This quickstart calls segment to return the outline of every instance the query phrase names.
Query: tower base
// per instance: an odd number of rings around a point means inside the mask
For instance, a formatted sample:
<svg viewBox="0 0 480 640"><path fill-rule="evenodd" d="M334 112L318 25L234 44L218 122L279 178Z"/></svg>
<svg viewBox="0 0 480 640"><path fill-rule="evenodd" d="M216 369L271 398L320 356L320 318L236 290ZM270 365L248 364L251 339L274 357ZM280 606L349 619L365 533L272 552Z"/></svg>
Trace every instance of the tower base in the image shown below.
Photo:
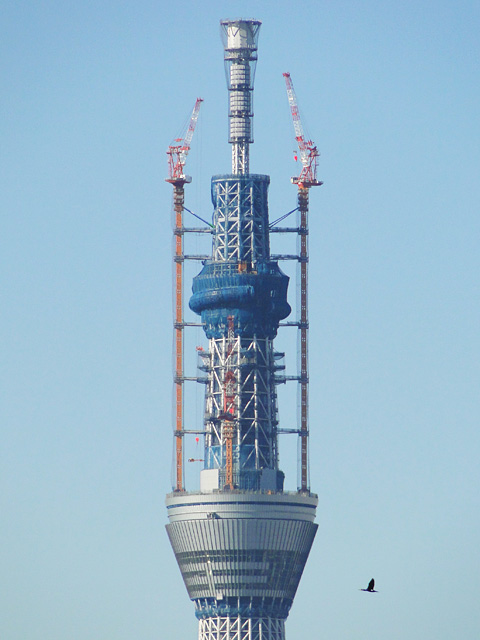
<svg viewBox="0 0 480 640"><path fill-rule="evenodd" d="M233 617L222 617L218 616L199 620L199 640L285 640L285 620L276 618L242 618L241 616Z"/></svg>

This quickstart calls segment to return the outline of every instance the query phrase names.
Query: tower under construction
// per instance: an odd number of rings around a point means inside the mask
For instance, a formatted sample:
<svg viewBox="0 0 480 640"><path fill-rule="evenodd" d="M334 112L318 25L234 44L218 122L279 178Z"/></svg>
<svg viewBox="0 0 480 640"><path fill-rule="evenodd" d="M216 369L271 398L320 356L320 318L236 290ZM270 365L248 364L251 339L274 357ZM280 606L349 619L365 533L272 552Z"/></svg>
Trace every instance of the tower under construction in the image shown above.
<svg viewBox="0 0 480 640"><path fill-rule="evenodd" d="M182 173L201 100L197 101L185 140L179 145L170 147L170 179L174 187L176 308L175 313L175 484L166 500L169 522L167 530L189 597L193 601L199 624L199 640L285 640L285 624L318 527L314 522L318 497L310 492L308 477L308 390L307 337L308 189L317 183L314 173L294 180L298 188L297 226L281 228L269 220L267 199L270 176L249 173L249 149L253 139L253 91L260 21L239 19L221 21L229 101L229 141L232 146L232 172L212 177L213 222L203 229L190 229L212 234L212 248L193 284L189 307L196 313L208 339L208 348L198 350L205 387L205 401L202 434L204 447L198 490L186 491L183 478L183 439L194 432L183 425L184 382L186 378L183 366L183 333L188 324L183 318L183 235L184 184L191 180ZM278 438L282 432L296 433L300 441L300 477L296 491L284 491L284 474L279 465ZM277 404L277 385L288 378L299 385L300 415L298 429L281 429ZM281 355L274 349L274 340L281 325L298 328L300 348L299 369L294 377L282 374ZM297 320L286 321L291 311L287 298L288 279L277 263L283 257L298 261L301 294ZM270 251L270 233L281 231L298 235L298 256L273 256ZM304 139L299 120L295 122L296 100L288 73L287 90L301 155L305 142L310 164L316 161L316 149Z"/></svg>

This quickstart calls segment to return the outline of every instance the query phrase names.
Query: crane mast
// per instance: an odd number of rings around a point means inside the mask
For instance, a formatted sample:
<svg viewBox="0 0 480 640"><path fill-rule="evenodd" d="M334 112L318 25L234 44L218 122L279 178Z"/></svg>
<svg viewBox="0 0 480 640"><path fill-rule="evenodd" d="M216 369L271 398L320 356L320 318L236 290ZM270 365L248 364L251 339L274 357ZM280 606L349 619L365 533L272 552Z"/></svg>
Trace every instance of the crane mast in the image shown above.
<svg viewBox="0 0 480 640"><path fill-rule="evenodd" d="M308 230L309 188L313 186L319 186L324 183L317 180L317 160L319 153L313 141L306 140L300 116L297 100L290 73L283 73L286 83L287 95L293 121L295 136L298 146L302 167L300 175L291 179L293 184L298 184L298 207L299 215L298 234L300 295L299 328L300 348L299 352L300 386L300 435L301 445L300 462L301 476L300 487L301 491L308 491L308 436L309 432L308 401L308 386L309 382L308 361L308 331L309 327L308 312Z"/></svg>
<svg viewBox="0 0 480 640"><path fill-rule="evenodd" d="M183 491L183 443L184 419L184 366L183 362L184 354L184 338L183 331L184 327L183 306L183 267L184 261L183 238L184 229L183 222L184 198L184 185L191 182L191 177L184 174L184 168L203 99L197 98L185 135L175 140L175 144L170 145L167 151L169 177L165 180L173 185L174 228L175 247L174 260L174 280L175 303L174 320L174 351L175 355L174 372L175 394L175 491Z"/></svg>

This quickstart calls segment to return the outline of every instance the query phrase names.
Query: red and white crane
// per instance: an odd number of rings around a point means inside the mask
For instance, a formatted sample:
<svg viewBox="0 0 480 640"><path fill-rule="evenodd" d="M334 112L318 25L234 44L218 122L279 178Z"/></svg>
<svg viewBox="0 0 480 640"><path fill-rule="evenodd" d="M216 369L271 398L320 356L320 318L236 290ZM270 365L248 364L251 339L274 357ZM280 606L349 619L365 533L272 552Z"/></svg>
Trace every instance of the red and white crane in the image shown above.
<svg viewBox="0 0 480 640"><path fill-rule="evenodd" d="M169 176L166 180L171 183L175 183L179 181L187 182L191 182L191 178L183 173L187 155L190 149L191 142L198 118L200 107L203 99L197 97L185 135L175 139L173 144L169 146L167 151L168 159Z"/></svg>
<svg viewBox="0 0 480 640"><path fill-rule="evenodd" d="M185 135L174 140L174 144L170 145L167 151L169 175L165 180L173 185L174 227L173 231L175 240L174 268L175 286L174 332L175 370L174 376L175 388L175 424L174 428L175 436L176 461L175 474L175 491L183 491L183 445L184 423L184 400L183 385L184 381L183 348L184 341L183 336L184 325L183 310L183 266L184 262L183 247L184 228L183 223L184 197L184 185L191 182L191 177L184 174L184 167L198 118L200 106L203 101L201 98L197 98Z"/></svg>
<svg viewBox="0 0 480 640"><path fill-rule="evenodd" d="M308 188L312 186L317 186L323 184L317 180L317 160L319 153L313 141L305 139L296 96L290 74L287 72L282 74L285 77L288 100L292 115L296 141L298 145L300 157L302 164L302 170L299 176L292 178L292 182L303 188Z"/></svg>

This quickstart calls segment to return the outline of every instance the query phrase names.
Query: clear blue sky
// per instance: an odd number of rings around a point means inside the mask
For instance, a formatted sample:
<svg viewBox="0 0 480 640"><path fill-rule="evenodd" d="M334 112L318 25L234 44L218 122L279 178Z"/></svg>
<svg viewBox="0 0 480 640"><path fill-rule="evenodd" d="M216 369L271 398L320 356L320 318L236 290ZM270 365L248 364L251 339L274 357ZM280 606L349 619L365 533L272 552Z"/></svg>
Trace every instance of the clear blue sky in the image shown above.
<svg viewBox="0 0 480 640"><path fill-rule="evenodd" d="M255 93L255 144L252 149L251 171L271 174L270 215L277 217L295 207L293 136L282 73L290 70L309 132L321 150L320 177L326 184L311 193L311 486L319 495L319 532L287 625L287 640L368 638L372 640L476 640L480 635L479 344L480 4L473 1L350 1L204 2L5 0L0 5L1 363L0 639L5 640L195 640L198 627L165 533L164 496L171 488L171 186L165 183L167 145L179 132L198 95L205 98L187 169L194 179L187 192L187 207L210 217L209 176L230 171L230 149L227 140L227 100L218 20L242 16L262 19ZM289 488L296 488L292 440L280 449ZM284 426L294 420L295 389L289 386L280 401ZM202 406L201 390L192 390L191 421ZM380 593L372 596L358 591L374 576ZM293 368L292 337L280 338ZM190 353L203 337L191 337Z"/></svg>

